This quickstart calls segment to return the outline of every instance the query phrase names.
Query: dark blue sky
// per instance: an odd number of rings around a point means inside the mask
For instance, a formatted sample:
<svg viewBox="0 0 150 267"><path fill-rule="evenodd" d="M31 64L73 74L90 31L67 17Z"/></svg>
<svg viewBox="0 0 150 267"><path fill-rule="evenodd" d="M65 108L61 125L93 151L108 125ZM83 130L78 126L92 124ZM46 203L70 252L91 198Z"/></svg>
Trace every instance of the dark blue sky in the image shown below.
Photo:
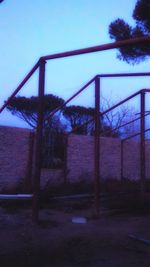
<svg viewBox="0 0 150 267"><path fill-rule="evenodd" d="M32 67L38 59L41 56L58 52L81 48L98 45L111 42L108 33L108 27L111 22L119 17L124 19L133 25L132 12L136 2L135 0L61 0L34 0L30 1L6 0L0 5L0 59L0 85L1 91L0 106L13 91L18 84ZM102 53L98 53L53 61L47 63L46 92L53 93L66 99L81 87L86 82L98 73L149 71L149 62L146 61L139 65L132 66L120 61L116 58L117 50L112 51L106 51ZM144 87L149 87L149 79L135 79L122 79L106 80L102 82L102 93L104 97L109 97L111 93L112 102L114 102ZM37 73L35 76L23 89L20 94L29 96L37 94ZM93 90L89 88L83 96L74 103L83 104L83 102L87 105L91 106L93 102ZM0 123L10 125L23 125L5 111L0 118Z"/></svg>

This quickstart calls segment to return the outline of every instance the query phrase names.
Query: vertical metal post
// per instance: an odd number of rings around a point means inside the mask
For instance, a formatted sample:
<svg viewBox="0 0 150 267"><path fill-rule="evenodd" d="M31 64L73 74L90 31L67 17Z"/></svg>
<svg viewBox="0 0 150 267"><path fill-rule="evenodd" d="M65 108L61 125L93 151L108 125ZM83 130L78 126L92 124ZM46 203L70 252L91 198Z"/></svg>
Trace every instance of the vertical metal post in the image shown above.
<svg viewBox="0 0 150 267"><path fill-rule="evenodd" d="M27 168L25 178L25 188L27 192L31 192L32 188L32 178L31 180L32 175L33 159L34 143L34 135L35 137L33 130L31 133L30 131L29 138L29 148L28 155Z"/></svg>
<svg viewBox="0 0 150 267"><path fill-rule="evenodd" d="M37 125L36 134L35 153L34 171L33 176L33 212L32 210L33 221L37 223L39 218L39 205L40 185L41 166L42 160L42 143L43 123L43 111L44 106L43 103L44 97L45 77L45 63L47 63L43 60L40 61L39 72L39 78L38 97L38 112Z"/></svg>
<svg viewBox="0 0 150 267"><path fill-rule="evenodd" d="M140 163L141 167L140 172L140 189L141 197L143 198L144 193L145 189L145 92L141 92L141 114L140 129L141 127L140 134Z"/></svg>
<svg viewBox="0 0 150 267"><path fill-rule="evenodd" d="M123 161L124 163L123 152L124 152L123 149L123 145L124 143L122 139L121 142L121 183L123 180L124 175L123 172Z"/></svg>
<svg viewBox="0 0 150 267"><path fill-rule="evenodd" d="M95 188L95 207L96 215L99 216L100 202L100 118L101 120L100 115L100 79L101 78L97 77L95 79L95 126L94 151L94 168L95 184L94 182Z"/></svg>
<svg viewBox="0 0 150 267"><path fill-rule="evenodd" d="M64 169L63 167L64 171L64 185L68 184L67 183L67 176L68 172L67 168L67 164L68 160L67 162L68 156L67 158L68 154L67 156L68 146L68 135L66 134L63 135L64 145Z"/></svg>

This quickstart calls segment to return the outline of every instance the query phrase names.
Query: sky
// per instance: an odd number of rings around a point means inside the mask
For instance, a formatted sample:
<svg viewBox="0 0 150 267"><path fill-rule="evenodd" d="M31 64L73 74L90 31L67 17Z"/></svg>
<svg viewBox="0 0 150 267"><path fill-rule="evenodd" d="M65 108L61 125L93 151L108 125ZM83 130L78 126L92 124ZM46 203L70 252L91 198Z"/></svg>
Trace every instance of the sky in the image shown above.
<svg viewBox="0 0 150 267"><path fill-rule="evenodd" d="M0 5L0 87L1 91L0 98L0 106L1 106L41 56L50 54L99 45L112 42L108 33L108 28L110 23L119 17L125 20L134 26L134 22L132 18L132 12L135 6L136 0L59 0L34 0L30 1L20 0L4 0ZM102 52L56 60L47 62L46 67L46 93L51 93L64 98L65 100L78 90L95 75L100 73L109 73L140 72L149 71L149 60L134 66L121 61L116 58L117 50L111 50ZM103 97L109 99L114 103L128 96L138 90L144 88L150 88L149 83L149 78L124 78L122 79L103 79L101 83L101 91ZM94 102L94 89L91 85L83 94L70 104L76 104L89 106L93 106ZM26 127L27 125L5 110L0 116L0 124L13 126ZM38 77L38 72L36 72L32 79L23 88L19 94L27 96L37 95Z"/></svg>

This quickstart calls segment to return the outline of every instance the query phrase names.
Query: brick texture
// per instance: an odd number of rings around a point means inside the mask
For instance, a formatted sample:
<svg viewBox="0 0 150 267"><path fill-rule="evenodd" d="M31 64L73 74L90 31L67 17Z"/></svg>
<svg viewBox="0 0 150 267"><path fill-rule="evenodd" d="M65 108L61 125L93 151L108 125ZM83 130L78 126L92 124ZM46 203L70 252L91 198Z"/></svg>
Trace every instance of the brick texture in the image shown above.
<svg viewBox="0 0 150 267"><path fill-rule="evenodd" d="M13 127L0 126L0 184L0 192L9 191L15 191L17 187L18 187L24 190L26 186L26 182L28 182L27 188L30 188L29 184L32 185L32 180L33 166L29 166L30 164L29 160L33 161L32 160L31 150L30 146L31 144L30 136L32 130ZM41 188L44 189L49 185L62 184L64 180L64 170L58 170L42 169L41 174Z"/></svg>
<svg viewBox="0 0 150 267"><path fill-rule="evenodd" d="M10 189L23 181L25 177L27 168L29 153L29 140L30 130L26 129L11 127L0 126L0 149L1 147L0 154L0 190L1 190L5 188L10 188Z"/></svg>
<svg viewBox="0 0 150 267"><path fill-rule="evenodd" d="M94 139L92 136L70 135L68 138L67 161L68 176L68 180L73 181L81 180L85 179L93 179L94 167ZM120 179L121 166L120 161L120 148L121 144L119 139L115 138L106 138L102 137L100 141L100 163L101 161L100 168L101 175L104 179L109 178Z"/></svg>
<svg viewBox="0 0 150 267"><path fill-rule="evenodd" d="M33 171L29 172L29 159L33 160L30 154L31 150L30 144L31 130L12 127L0 126L0 148L1 146L0 155L0 191L6 188L9 189L15 188L16 185L24 183L27 173L31 175ZM94 138L91 136L75 135L73 134L68 136L66 171L62 170L58 170L42 169L41 174L41 188L46 188L46 186L52 184L54 185L63 183L66 179L71 182L81 181L85 180L90 181L94 179ZM102 137L100 140L100 174L103 179L121 179L121 140L117 138L108 138ZM132 140L124 142L123 151L123 177L134 180L140 179L140 144ZM146 168L146 178L150 178L150 141L146 141L146 160L145 164ZM63 175L67 172L67 178Z"/></svg>
<svg viewBox="0 0 150 267"><path fill-rule="evenodd" d="M67 162L68 176L68 180L73 182L81 180L89 180L93 179L94 173L94 138L90 136L74 135L73 134L68 137ZM100 137L100 174L103 179L109 179L107 178L116 179L121 179L121 140L117 138L110 138ZM123 149L123 177L132 180L136 180L140 179L140 144L133 140L129 140L124 142ZM150 179L150 142L146 141L145 165L146 167L146 178Z"/></svg>

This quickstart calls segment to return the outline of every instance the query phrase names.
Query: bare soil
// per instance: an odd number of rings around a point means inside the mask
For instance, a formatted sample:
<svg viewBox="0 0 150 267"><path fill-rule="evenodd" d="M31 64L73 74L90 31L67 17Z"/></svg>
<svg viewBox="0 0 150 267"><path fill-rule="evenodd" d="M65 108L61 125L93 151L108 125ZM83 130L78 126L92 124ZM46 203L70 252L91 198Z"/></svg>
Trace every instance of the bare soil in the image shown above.
<svg viewBox="0 0 150 267"><path fill-rule="evenodd" d="M145 238L150 240L150 214L127 214L111 213L105 210L101 213L99 219L95 218L92 208L87 207L83 209L79 208L73 209L60 206L62 207L49 207L41 209L40 214L40 221L38 225L32 223L32 211L30 207L23 208L19 207L0 207L0 267L31 267L65 267L75 267L77 266L96 267L100 266L105 267L126 267L130 266L143 267L150 267L150 245L129 238L128 234L134 234L140 237ZM87 218L87 224L82 224L72 223L73 216L83 216Z"/></svg>

